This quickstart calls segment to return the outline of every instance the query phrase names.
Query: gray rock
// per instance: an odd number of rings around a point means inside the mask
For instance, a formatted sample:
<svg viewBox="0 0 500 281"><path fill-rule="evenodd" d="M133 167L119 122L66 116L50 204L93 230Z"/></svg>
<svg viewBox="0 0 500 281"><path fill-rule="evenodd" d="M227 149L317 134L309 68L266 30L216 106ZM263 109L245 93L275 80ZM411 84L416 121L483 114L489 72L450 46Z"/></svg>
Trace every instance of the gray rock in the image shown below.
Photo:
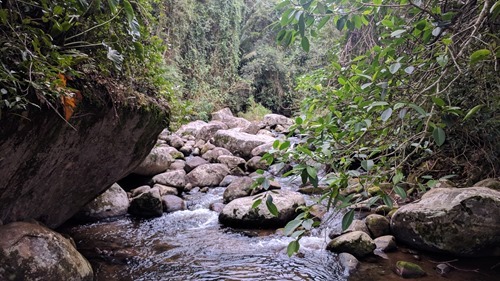
<svg viewBox="0 0 500 281"><path fill-rule="evenodd" d="M223 155L232 156L233 154L228 150L224 148L218 147L216 147L211 150L208 151L202 155L202 158L208 161L208 162L215 163L219 157Z"/></svg>
<svg viewBox="0 0 500 281"><path fill-rule="evenodd" d="M270 151L273 147L273 143L274 141L270 142L268 142L260 145L251 150L251 155L254 156L262 156L266 153Z"/></svg>
<svg viewBox="0 0 500 281"><path fill-rule="evenodd" d="M305 205L305 201L303 197L300 193L281 190L276 193L272 193L268 192L264 195L271 195L273 199L273 202L278 209L279 215L276 217L271 214L265 204L263 203L256 208L252 208L254 201L254 196L244 197L236 199L227 204L219 215L219 222L227 226L243 228L277 228L282 227L295 218L297 214L296 211L297 207Z"/></svg>
<svg viewBox="0 0 500 281"><path fill-rule="evenodd" d="M158 135L158 139L164 141L166 141L168 137L171 133L168 128L166 128Z"/></svg>
<svg viewBox="0 0 500 281"><path fill-rule="evenodd" d="M206 153L206 152L215 148L216 146L209 142L207 142L202 146L200 148L200 154L202 155Z"/></svg>
<svg viewBox="0 0 500 281"><path fill-rule="evenodd" d="M102 194L82 208L77 215L76 214L77 219L88 221L95 221L106 218L118 216L125 215L129 206L129 201L126 193L119 185L115 183L108 189Z"/></svg>
<svg viewBox="0 0 500 281"><path fill-rule="evenodd" d="M260 170L258 169L265 170L269 167L269 166L266 161L263 161L261 156L255 156L250 159L247 162L245 166L246 166L246 170L250 172L253 171Z"/></svg>
<svg viewBox="0 0 500 281"><path fill-rule="evenodd" d="M228 107L223 109L216 112L212 113L212 120L215 120L220 121L224 123L229 127L227 128L246 128L251 125L251 122L243 118L238 117L234 117L234 116Z"/></svg>
<svg viewBox="0 0 500 281"><path fill-rule="evenodd" d="M262 135L267 136L274 137L274 134L270 131L266 129L262 129L256 134L258 135Z"/></svg>
<svg viewBox="0 0 500 281"><path fill-rule="evenodd" d="M229 170L226 165L222 164L204 164L197 167L186 175L186 182L190 184L193 187L197 186L199 187L214 186L218 186L225 176L229 174Z"/></svg>
<svg viewBox="0 0 500 281"><path fill-rule="evenodd" d="M403 206L392 216L391 227L393 234L398 240L411 245L418 249L436 252L447 253L459 256L475 257L482 256L500 256L500 250L500 196L500 192L486 187L473 187L469 188L440 188L432 189L424 195L420 201Z"/></svg>
<svg viewBox="0 0 500 281"><path fill-rule="evenodd" d="M151 188L151 189L133 198L132 197L128 211L131 214L136 216L149 218L150 217L157 217L162 215L163 211L162 202L158 188Z"/></svg>
<svg viewBox="0 0 500 281"><path fill-rule="evenodd" d="M235 156L229 155L222 155L218 157L217 160L219 163L224 164L230 169L232 169L239 166L244 166L246 162L243 158Z"/></svg>
<svg viewBox="0 0 500 281"><path fill-rule="evenodd" d="M209 162L201 157L197 156L193 156L195 157L187 157L185 161L186 161L184 170L188 173L197 167L204 164L208 164Z"/></svg>
<svg viewBox="0 0 500 281"><path fill-rule="evenodd" d="M215 203L211 203L209 207L210 210L218 213L221 213L225 205L225 204L218 202L213 202Z"/></svg>
<svg viewBox="0 0 500 281"><path fill-rule="evenodd" d="M364 232L369 235L370 235L370 232L365 222L361 220L357 219L354 219L351 224L344 232L345 233L356 231L360 231Z"/></svg>
<svg viewBox="0 0 500 281"><path fill-rule="evenodd" d="M359 258L372 254L376 248L375 244L368 234L361 231L354 231L342 235L334 239L327 244L327 249L333 252L346 252L351 254Z"/></svg>
<svg viewBox="0 0 500 281"><path fill-rule="evenodd" d="M223 197L224 203L227 203L237 198L245 197L251 195L252 191L252 188L254 181L252 178L248 177L241 177L232 181L232 183L228 186L224 192Z"/></svg>
<svg viewBox="0 0 500 281"><path fill-rule="evenodd" d="M493 178L488 178L483 180L482 180L474 184L474 187L487 187L495 190L500 191L500 180Z"/></svg>
<svg viewBox="0 0 500 281"><path fill-rule="evenodd" d="M186 145L182 146L179 150L184 156L188 156L191 155L191 154L193 150L193 146L189 145Z"/></svg>
<svg viewBox="0 0 500 281"><path fill-rule="evenodd" d="M370 232L373 238L375 238L386 235L390 234L390 223L388 219L384 216L376 214L369 214L365 219L365 221L366 225Z"/></svg>
<svg viewBox="0 0 500 281"><path fill-rule="evenodd" d="M174 159L184 159L184 154L178 151L176 148L168 146L161 146L164 150L166 153L170 154L170 156Z"/></svg>
<svg viewBox="0 0 500 281"><path fill-rule="evenodd" d="M395 251L397 248L395 237L391 235L384 235L386 236L381 236L374 239L377 249L379 249L384 252L388 252Z"/></svg>
<svg viewBox="0 0 500 281"><path fill-rule="evenodd" d="M135 197L141 194L150 190L152 188L148 185L143 185L131 190L131 197Z"/></svg>
<svg viewBox="0 0 500 281"><path fill-rule="evenodd" d="M220 121L212 121L200 128L200 129L196 135L194 136L198 139L206 141L210 140L214 136L216 132L220 130L224 130L228 129L228 126L224 123Z"/></svg>
<svg viewBox="0 0 500 281"><path fill-rule="evenodd" d="M169 195L179 195L179 190L175 187L167 186L160 184L154 184L153 188L157 188L159 190L160 194L160 196Z"/></svg>
<svg viewBox="0 0 500 281"><path fill-rule="evenodd" d="M186 172L183 170L171 170L173 171L168 171L164 173L159 174L153 177L153 181L154 183L158 183L164 185L176 187L181 188L185 186L186 184Z"/></svg>
<svg viewBox="0 0 500 281"><path fill-rule="evenodd" d="M54 280L89 281L93 281L93 271L89 262L76 250L71 241L65 238L61 235L37 223L19 222L15 222L0 227L0 280L35 280L33 281Z"/></svg>
<svg viewBox="0 0 500 281"><path fill-rule="evenodd" d="M169 168L171 164L174 160L169 151L171 150L164 146L160 146L158 147L154 147L149 154L143 161L140 165L133 170L133 173L146 176L152 176L165 171Z"/></svg>
<svg viewBox="0 0 500 281"><path fill-rule="evenodd" d="M181 126L177 132L175 133L182 136L185 135L197 135L197 134L203 126L205 126L207 123L201 120L197 120Z"/></svg>
<svg viewBox="0 0 500 281"><path fill-rule="evenodd" d="M258 146L269 142L273 142L274 138L268 136L260 135L253 135L245 133L232 130L220 130L215 134L214 139L214 145L225 148L232 152L235 155L245 158L251 157L253 149Z"/></svg>
<svg viewBox="0 0 500 281"><path fill-rule="evenodd" d="M359 264L359 262L356 257L348 253L340 253L338 256L339 261L342 266L347 274L348 275L354 272L357 268Z"/></svg>
<svg viewBox="0 0 500 281"><path fill-rule="evenodd" d="M223 180L220 182L219 186L224 187L226 187L230 185L235 179L240 178L237 176L232 175L229 175L225 176Z"/></svg>
<svg viewBox="0 0 500 281"><path fill-rule="evenodd" d="M254 135L258 133L258 132L261 128L261 126L259 122L251 122L247 127L243 128L242 132L244 132L250 134L254 134Z"/></svg>
<svg viewBox="0 0 500 281"><path fill-rule="evenodd" d="M181 138L178 134L172 134L168 136L166 140L168 145L169 145L172 147L173 147L178 150L183 146L184 146L185 140Z"/></svg>
<svg viewBox="0 0 500 281"><path fill-rule="evenodd" d="M263 117L263 122L266 126L273 127L279 125L288 127L294 124L294 121L291 119L285 116L276 114L268 114Z"/></svg>
<svg viewBox="0 0 500 281"><path fill-rule="evenodd" d="M185 160L177 159L171 164L169 169L172 170L184 170L186 164Z"/></svg>
<svg viewBox="0 0 500 281"><path fill-rule="evenodd" d="M177 196L173 195L165 195L161 197L163 206L163 211L169 213L184 210L186 210L186 205L184 200Z"/></svg>

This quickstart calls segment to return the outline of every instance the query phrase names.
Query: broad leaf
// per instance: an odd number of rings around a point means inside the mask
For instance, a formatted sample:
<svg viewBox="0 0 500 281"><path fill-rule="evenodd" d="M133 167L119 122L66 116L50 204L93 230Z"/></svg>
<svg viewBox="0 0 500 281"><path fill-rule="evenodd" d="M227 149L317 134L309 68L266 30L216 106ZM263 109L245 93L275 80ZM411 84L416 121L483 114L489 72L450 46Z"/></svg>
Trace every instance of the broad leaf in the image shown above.
<svg viewBox="0 0 500 281"><path fill-rule="evenodd" d="M488 50L486 49L482 49L474 52L470 57L470 63L473 64L478 62L482 60L484 60L492 53Z"/></svg>
<svg viewBox="0 0 500 281"><path fill-rule="evenodd" d="M302 223L303 221L299 219L295 219L291 221L287 223L287 224L284 228L284 235L288 236L292 234Z"/></svg>
<svg viewBox="0 0 500 281"><path fill-rule="evenodd" d="M397 62L395 63L394 63L389 66L389 70L391 74L395 74L401 67L402 66L401 63Z"/></svg>
<svg viewBox="0 0 500 281"><path fill-rule="evenodd" d="M390 118L393 112L394 111L390 108L386 109L383 113L382 111L381 118L384 123L385 122Z"/></svg>
<svg viewBox="0 0 500 281"><path fill-rule="evenodd" d="M299 251L300 245L297 240L293 240L295 241L290 242L287 248L287 253L290 258L291 256Z"/></svg>
<svg viewBox="0 0 500 281"><path fill-rule="evenodd" d="M274 205L272 196L270 194L267 196L266 205L269 211L273 216L278 217L279 213L277 207Z"/></svg>
<svg viewBox="0 0 500 281"><path fill-rule="evenodd" d="M407 195L405 190L401 187L397 185L393 187L395 188L394 189L395 193L399 195L403 200L406 199Z"/></svg>
<svg viewBox="0 0 500 281"><path fill-rule="evenodd" d="M441 128L438 127L434 129L432 134L434 139L435 143L439 146L443 145L446 139L446 136L444 130Z"/></svg>
<svg viewBox="0 0 500 281"><path fill-rule="evenodd" d="M346 213L343 217L342 222L342 230L345 231L351 224L354 218L354 209L352 209Z"/></svg>
<svg viewBox="0 0 500 281"><path fill-rule="evenodd" d="M301 40L301 44L302 48L305 52L309 52L310 48L310 46L309 39L307 37L303 36Z"/></svg>

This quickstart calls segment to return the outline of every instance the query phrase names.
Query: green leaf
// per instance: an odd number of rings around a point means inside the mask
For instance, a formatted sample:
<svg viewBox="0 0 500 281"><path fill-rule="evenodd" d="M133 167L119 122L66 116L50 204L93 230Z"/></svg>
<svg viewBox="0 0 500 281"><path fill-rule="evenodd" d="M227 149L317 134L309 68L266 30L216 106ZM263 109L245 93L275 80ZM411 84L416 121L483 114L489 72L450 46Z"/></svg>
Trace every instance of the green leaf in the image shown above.
<svg viewBox="0 0 500 281"><path fill-rule="evenodd" d="M362 163L361 164L362 168L366 170L366 171L370 171L373 167L374 165L374 161L372 160L364 160L360 162Z"/></svg>
<svg viewBox="0 0 500 281"><path fill-rule="evenodd" d="M463 121L467 120L468 119L482 108L485 105L478 105L476 106L469 111L463 119Z"/></svg>
<svg viewBox="0 0 500 281"><path fill-rule="evenodd" d="M415 68L414 66L410 66L406 67L404 71L408 74L412 74L414 72Z"/></svg>
<svg viewBox="0 0 500 281"><path fill-rule="evenodd" d="M434 139L435 143L439 146L443 145L446 139L446 136L444 130L441 128L438 127L434 129L432 134Z"/></svg>
<svg viewBox="0 0 500 281"><path fill-rule="evenodd" d="M109 7L112 14L115 14L117 12L117 8L119 1L120 0L109 0L107 1L109 6Z"/></svg>
<svg viewBox="0 0 500 281"><path fill-rule="evenodd" d="M305 220L302 224L302 226L305 228L303 229L310 230L311 230L313 226L314 222L314 220L312 219L309 219Z"/></svg>
<svg viewBox="0 0 500 281"><path fill-rule="evenodd" d="M394 111L390 108L387 108L383 113L382 111L381 118L383 122L385 122L390 118L393 112Z"/></svg>
<svg viewBox="0 0 500 281"><path fill-rule="evenodd" d="M262 203L262 199L258 199L253 202L255 203L253 203L251 208L254 209L256 208Z"/></svg>
<svg viewBox="0 0 500 281"><path fill-rule="evenodd" d="M317 176L317 172L315 168L310 166L306 166L308 167L306 169L308 174L310 178L316 178Z"/></svg>
<svg viewBox="0 0 500 281"><path fill-rule="evenodd" d="M273 199L271 195L269 194L268 193L266 201L266 205L269 211L273 216L278 217L279 213L277 208L273 202Z"/></svg>
<svg viewBox="0 0 500 281"><path fill-rule="evenodd" d="M287 253L290 258L291 256L299 251L300 245L297 240L293 240L295 241L290 242L287 248Z"/></svg>
<svg viewBox="0 0 500 281"><path fill-rule="evenodd" d="M391 198L386 194L383 194L382 197L384 204L390 207L391 209L393 206L393 202Z"/></svg>
<svg viewBox="0 0 500 281"><path fill-rule="evenodd" d="M409 106L415 110L420 114L423 116L425 116L427 113L423 108L413 103L409 103L408 106Z"/></svg>
<svg viewBox="0 0 500 281"><path fill-rule="evenodd" d="M391 37L398 37L398 39L401 35L402 34L407 31L404 29L399 29L401 30L397 30L391 33Z"/></svg>
<svg viewBox="0 0 500 281"><path fill-rule="evenodd" d="M402 66L401 63L397 62L392 64L391 64L389 68L389 70L391 74L395 74L401 67Z"/></svg>
<svg viewBox="0 0 500 281"><path fill-rule="evenodd" d="M404 174L399 170L398 169L395 175L392 179L393 183L396 184L400 183L404 178Z"/></svg>
<svg viewBox="0 0 500 281"><path fill-rule="evenodd" d="M401 187L396 185L395 187L394 185L394 189L395 193L399 195L403 200L406 199L407 195L405 190Z"/></svg>
<svg viewBox="0 0 500 281"><path fill-rule="evenodd" d="M288 222L284 228L284 235L288 236L292 234L303 222L303 221L299 219L295 219L289 222Z"/></svg>
<svg viewBox="0 0 500 281"><path fill-rule="evenodd" d="M331 16L325 16L322 18L321 19L318 24L317 27L318 31L320 29L330 20Z"/></svg>
<svg viewBox="0 0 500 281"><path fill-rule="evenodd" d="M347 229L351 224L354 218L354 209L352 209L349 211L343 216L342 221L342 231L348 230Z"/></svg>
<svg viewBox="0 0 500 281"><path fill-rule="evenodd" d="M291 20L293 18L291 14L296 10L293 8L289 8L283 13L281 18L280 23L282 27L286 26Z"/></svg>
<svg viewBox="0 0 500 281"><path fill-rule="evenodd" d="M445 67L447 65L448 61L449 60L447 55L439 55L436 59L436 60L441 67Z"/></svg>
<svg viewBox="0 0 500 281"><path fill-rule="evenodd" d="M470 57L470 63L473 64L486 59L491 53L489 50L485 49L480 49L482 50L478 50L473 53L472 54Z"/></svg>
<svg viewBox="0 0 500 281"><path fill-rule="evenodd" d="M279 150L284 150L290 147L290 143L291 144L289 140L288 140L284 142L279 146Z"/></svg>
<svg viewBox="0 0 500 281"><path fill-rule="evenodd" d="M441 107L445 106L446 105L445 101L438 97L432 97L432 101L437 105Z"/></svg>
<svg viewBox="0 0 500 281"><path fill-rule="evenodd" d="M309 52L310 48L310 46L309 39L307 37L303 36L301 40L301 44L302 48L305 52Z"/></svg>
<svg viewBox="0 0 500 281"><path fill-rule="evenodd" d="M304 38L305 32L305 26L304 15L303 13L299 16L298 25L299 29L299 33L302 37L303 38Z"/></svg>

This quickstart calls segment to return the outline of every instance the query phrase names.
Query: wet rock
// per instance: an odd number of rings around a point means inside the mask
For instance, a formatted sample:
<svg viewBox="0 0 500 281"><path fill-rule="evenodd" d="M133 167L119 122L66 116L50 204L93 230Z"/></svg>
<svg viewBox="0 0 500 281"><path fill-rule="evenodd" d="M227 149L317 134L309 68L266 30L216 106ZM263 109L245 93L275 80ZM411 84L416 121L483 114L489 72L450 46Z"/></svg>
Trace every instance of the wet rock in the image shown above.
<svg viewBox="0 0 500 281"><path fill-rule="evenodd" d="M372 237L376 238L382 236L390 234L390 223L388 219L384 216L376 214L371 214L366 217L365 220L366 225L370 232L372 236Z"/></svg>
<svg viewBox="0 0 500 281"><path fill-rule="evenodd" d="M354 272L357 268L359 264L359 262L356 257L348 253L340 253L338 256L339 261L345 271L344 272L348 274L348 275Z"/></svg>
<svg viewBox="0 0 500 281"><path fill-rule="evenodd" d="M56 280L93 281L93 271L89 262L78 252L70 241L59 234L37 223L19 222L15 222L0 227L0 280Z"/></svg>
<svg viewBox="0 0 500 281"><path fill-rule="evenodd" d="M420 201L403 206L391 217L391 228L396 239L418 249L451 254L459 256L475 257L482 256L500 256L500 250L500 206L500 192L484 187L473 187L469 188L440 188L432 189L424 195Z"/></svg>
<svg viewBox="0 0 500 281"><path fill-rule="evenodd" d="M82 208L76 216L77 219L88 221L95 221L106 218L118 216L125 215L129 206L129 201L126 193L119 185L115 183L108 189L102 194Z"/></svg>
<svg viewBox="0 0 500 281"><path fill-rule="evenodd" d="M384 235L386 236L381 236L374 239L377 249L379 249L384 252L388 252L395 251L397 248L395 237L391 235Z"/></svg>
<svg viewBox="0 0 500 281"><path fill-rule="evenodd" d="M215 147L214 149L208 151L202 155L202 158L208 161L208 162L215 163L219 157L223 155L232 156L233 154L228 150L224 148L219 147Z"/></svg>
<svg viewBox="0 0 500 281"><path fill-rule="evenodd" d="M184 187L186 184L186 172L183 170L174 170L159 174L153 177L153 179L154 183L158 183L164 185L180 188Z"/></svg>
<svg viewBox="0 0 500 281"><path fill-rule="evenodd" d="M444 276L448 274L452 269L449 265L442 263L437 265L436 266L436 271L437 271L439 275Z"/></svg>
<svg viewBox="0 0 500 281"><path fill-rule="evenodd" d="M206 141L210 140L214 136L216 132L220 130L224 130L228 129L228 126L224 123L220 121L212 121L200 128L199 132L194 136L198 139L200 139Z"/></svg>
<svg viewBox="0 0 500 281"><path fill-rule="evenodd" d="M184 210L186 210L186 205L184 200L177 196L173 195L165 195L160 198L162 199L163 211L169 213Z"/></svg>
<svg viewBox="0 0 500 281"><path fill-rule="evenodd" d="M169 150L166 146L154 147L144 160L138 167L134 169L133 173L140 175L148 176L152 176L163 172L167 170L174 161L173 157L169 154Z"/></svg>
<svg viewBox="0 0 500 281"><path fill-rule="evenodd" d="M495 190L500 191L500 180L498 179L492 178L488 178L483 180L482 180L473 185L475 186L473 187L485 187L490 188Z"/></svg>
<svg viewBox="0 0 500 281"><path fill-rule="evenodd" d="M289 191L280 190L275 193L268 192L264 195L271 195L274 203L278 210L279 215L276 217L271 214L265 204L263 203L256 208L252 208L254 201L254 196L244 197L236 199L227 204L219 215L219 222L227 226L243 228L277 228L282 227L291 220L295 218L297 214L296 211L297 207L305 205L305 201L303 197L300 193Z"/></svg>
<svg viewBox="0 0 500 281"><path fill-rule="evenodd" d="M235 179L234 179L230 185L229 183L229 185L224 192L223 197L224 203L227 203L237 198L245 197L250 195L252 192L253 183L254 183L253 179L249 177L240 177Z"/></svg>
<svg viewBox="0 0 500 281"><path fill-rule="evenodd" d="M186 161L184 170L188 173L197 167L204 164L208 164L209 162L201 157L197 156L193 157L187 157L185 161Z"/></svg>
<svg viewBox="0 0 500 281"><path fill-rule="evenodd" d="M128 211L131 214L136 216L149 218L150 217L157 217L162 215L163 211L162 202L158 188L151 188L151 189L133 198L132 197Z"/></svg>
<svg viewBox="0 0 500 281"><path fill-rule="evenodd" d="M418 265L410 262L402 261L398 261L396 264L395 269L395 273L404 278L417 278L422 277L427 275L425 271Z"/></svg>
<svg viewBox="0 0 500 281"><path fill-rule="evenodd" d="M236 167L240 166L244 166L246 162L244 159L236 156L226 155L222 155L217 158L219 163L224 164L230 169L236 168Z"/></svg>
<svg viewBox="0 0 500 281"><path fill-rule="evenodd" d="M156 184L152 187L158 189L160 193L160 196L169 195L179 195L179 190L175 187L167 186L160 184Z"/></svg>
<svg viewBox="0 0 500 281"><path fill-rule="evenodd" d="M247 171L255 171L261 169L261 170L265 170L267 169L269 165L268 166L267 162L262 160L262 157L258 156L255 156L248 160L245 166Z"/></svg>
<svg viewBox="0 0 500 281"><path fill-rule="evenodd" d="M209 207L210 210L218 213L222 212L223 208L224 208L225 204L217 202L213 203L211 203Z"/></svg>
<svg viewBox="0 0 500 281"><path fill-rule="evenodd" d="M193 186L203 187L210 186L210 187L214 186L218 186L225 176L229 174L229 170L226 165L222 164L205 164L197 167L186 175L186 182Z"/></svg>
<svg viewBox="0 0 500 281"><path fill-rule="evenodd" d="M260 135L253 135L242 132L238 132L233 130L220 130L215 134L214 139L214 143L216 146L223 147L227 149L233 153L233 154L247 159L247 158L251 157L253 149L258 146L269 142L273 142L274 138L268 136Z"/></svg>
<svg viewBox="0 0 500 281"><path fill-rule="evenodd" d="M327 249L333 252L346 252L351 254L359 258L372 254L376 248L375 244L368 234L361 231L354 231L342 235L334 239L327 245Z"/></svg>

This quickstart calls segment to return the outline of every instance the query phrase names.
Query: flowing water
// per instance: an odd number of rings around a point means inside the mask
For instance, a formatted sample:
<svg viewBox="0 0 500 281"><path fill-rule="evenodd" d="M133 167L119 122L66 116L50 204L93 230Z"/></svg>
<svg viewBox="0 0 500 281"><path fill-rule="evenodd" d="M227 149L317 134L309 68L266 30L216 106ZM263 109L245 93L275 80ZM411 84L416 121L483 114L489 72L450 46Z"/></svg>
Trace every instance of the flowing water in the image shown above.
<svg viewBox="0 0 500 281"><path fill-rule="evenodd" d="M291 239L270 231L239 231L221 226L218 222L218 214L208 209L210 203L221 201L223 188L213 188L207 194L199 192L185 197L190 210L166 214L161 217L146 220L127 217L85 225L67 226L62 230L74 238L79 250L89 259L93 266L98 280L199 280L203 281L214 280L346 280L347 278L337 260L336 255L325 250L327 240L323 231L301 240L300 255L289 258L285 250Z"/></svg>

